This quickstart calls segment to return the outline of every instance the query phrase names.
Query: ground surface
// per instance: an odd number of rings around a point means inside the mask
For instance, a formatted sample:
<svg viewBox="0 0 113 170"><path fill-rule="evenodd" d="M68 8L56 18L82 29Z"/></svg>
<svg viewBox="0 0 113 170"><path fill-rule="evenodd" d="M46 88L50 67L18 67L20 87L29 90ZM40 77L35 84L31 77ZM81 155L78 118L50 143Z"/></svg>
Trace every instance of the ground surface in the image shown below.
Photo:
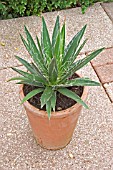
<svg viewBox="0 0 113 170"><path fill-rule="evenodd" d="M21 42L19 37L19 33L23 34L23 26L27 25L34 37L35 33L39 34L41 27L41 18L36 16L0 21L0 78L1 89L0 94L0 113L1 111L0 120L0 154L0 170L51 170L112 170L113 168L113 10L113 3L100 5L101 4L96 4L88 9L84 15L81 14L81 9L78 8L49 13L44 14L51 33L57 13L60 15L61 23L66 18L67 43L77 31L81 29L83 25L87 24L87 30L85 35L89 40L80 57L84 57L85 54L89 52L102 47L107 48L98 57L80 71L84 76L92 78L93 80L100 81L102 85L101 87L93 87L89 88L89 94L87 100L90 110L83 109L81 114L71 142L66 148L58 151L48 151L40 147L36 142L33 136L24 108L20 104L18 92L19 90L18 86L13 83L15 82L7 83L6 80L16 75L16 73L9 68L13 66L21 67L19 63L15 60L14 55L18 55L27 59L30 60L29 56Z"/></svg>

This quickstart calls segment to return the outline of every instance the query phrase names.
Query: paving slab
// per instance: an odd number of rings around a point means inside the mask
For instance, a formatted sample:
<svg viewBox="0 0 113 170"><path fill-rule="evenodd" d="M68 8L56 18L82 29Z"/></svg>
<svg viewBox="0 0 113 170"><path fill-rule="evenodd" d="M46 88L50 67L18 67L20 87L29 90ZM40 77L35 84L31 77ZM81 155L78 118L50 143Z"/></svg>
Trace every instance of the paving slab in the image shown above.
<svg viewBox="0 0 113 170"><path fill-rule="evenodd" d="M112 40L113 34L113 25L111 21L99 3L96 4L88 8L85 14L81 14L81 10L80 8L65 10L59 11L59 16L60 14L61 20L66 17L67 29L67 37L68 41L70 40L75 33L76 32L77 32L86 24L87 24L87 28L85 36L85 38L88 38L88 41L83 50L83 52L90 51L92 51L101 47L113 47L113 40ZM110 33L112 36L112 37L110 37Z"/></svg>
<svg viewBox="0 0 113 170"><path fill-rule="evenodd" d="M102 7L103 7L107 14L110 18L112 21L113 23L113 2L109 3L102 3Z"/></svg>
<svg viewBox="0 0 113 170"><path fill-rule="evenodd" d="M103 85L105 83L113 82L113 64L107 64L107 65L95 67L96 72L98 75Z"/></svg>
<svg viewBox="0 0 113 170"><path fill-rule="evenodd" d="M104 86L112 102L113 102L113 81L112 83L108 83L104 84Z"/></svg>
<svg viewBox="0 0 113 170"><path fill-rule="evenodd" d="M100 79L103 85L105 83L109 83L113 82L113 48L109 48L111 49L106 49L101 53L93 60L91 62L94 68ZM111 85L110 86L111 88Z"/></svg>
<svg viewBox="0 0 113 170"><path fill-rule="evenodd" d="M15 59L14 55L17 55L24 58L24 59L28 59L28 61L32 61L30 59L30 57L22 42L19 34L21 34L25 37L24 29L24 25L26 25L32 35L34 39L35 40L36 40L36 36L37 34L40 38L41 28L41 17L33 16L29 16L31 17L24 17L12 19L6 20L1 20L0 23L0 69L9 67L19 65L20 63ZM48 18L46 18L47 22L49 26L49 30L51 33L52 29L52 26L55 21L57 14L57 12L53 12L51 16L51 13L48 13Z"/></svg>
<svg viewBox="0 0 113 170"><path fill-rule="evenodd" d="M60 15L60 20L62 24L66 17L66 35L67 37L66 42L68 43L73 36L86 24L87 24L87 28L86 33L84 37L89 39L87 43L82 52L90 51L103 47L113 47L113 26L111 21L103 9L100 4L95 4L95 5L89 8L88 9L84 15L81 12L81 8L76 8L55 12L51 12L43 14L45 17L49 29L50 35L52 32L53 27L57 15ZM21 57L27 58L30 62L30 58L27 52L20 39L19 34L25 35L23 29L25 24L28 27L34 38L36 34L40 35L41 27L41 17L32 16L30 17L25 17L7 20L1 20L0 23L0 69L18 65L20 64L14 57L14 55L18 55Z"/></svg>
<svg viewBox="0 0 113 170"><path fill-rule="evenodd" d="M109 48L111 49L106 49L102 52L94 59L90 62L92 63L94 67L97 66L103 66L109 64L113 64L113 48Z"/></svg>
<svg viewBox="0 0 113 170"><path fill-rule="evenodd" d="M72 140L69 145L65 148L61 150L55 151L49 151L40 147L36 142L34 138L30 127L28 121L24 108L20 104L18 93L18 85L15 85L14 82L6 82L6 80L18 74L16 73L9 68L7 69L0 70L1 81L0 106L1 115L0 122L0 133L1 138L0 149L1 156L0 160L1 170L21 170L19 169L28 170L65 170L79 170L83 169L87 170L91 169L92 170L113 169L113 160L111 159L113 156L113 110L113 106L107 96L103 88L104 87L93 87L89 88L89 94L87 100L90 110L84 109L81 114L75 131ZM83 74L83 75L97 81L99 81L95 73L90 64L79 71Z"/></svg>

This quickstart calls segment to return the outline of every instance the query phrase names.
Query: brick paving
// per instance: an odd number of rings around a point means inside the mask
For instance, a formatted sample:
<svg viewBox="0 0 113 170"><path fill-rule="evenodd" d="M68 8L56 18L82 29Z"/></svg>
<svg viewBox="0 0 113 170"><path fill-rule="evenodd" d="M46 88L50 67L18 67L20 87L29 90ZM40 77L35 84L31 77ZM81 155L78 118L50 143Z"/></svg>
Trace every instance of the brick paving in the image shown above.
<svg viewBox="0 0 113 170"><path fill-rule="evenodd" d="M109 48L111 49L105 49L98 57L91 61L92 64L101 82L107 93L107 94L112 102L113 102L113 48Z"/></svg>
<svg viewBox="0 0 113 170"><path fill-rule="evenodd" d="M113 23L113 2L109 3L103 3L102 6L106 13L110 18L112 21Z"/></svg>
<svg viewBox="0 0 113 170"><path fill-rule="evenodd" d="M101 66L95 67L95 69L103 85L105 83L109 83L113 82L113 64L105 64L107 65L103 65Z"/></svg>
<svg viewBox="0 0 113 170"><path fill-rule="evenodd" d="M110 64L113 64L113 48L108 48L110 49L105 49L103 52L98 55L98 57L97 57L90 62L92 63L94 67L102 66Z"/></svg>

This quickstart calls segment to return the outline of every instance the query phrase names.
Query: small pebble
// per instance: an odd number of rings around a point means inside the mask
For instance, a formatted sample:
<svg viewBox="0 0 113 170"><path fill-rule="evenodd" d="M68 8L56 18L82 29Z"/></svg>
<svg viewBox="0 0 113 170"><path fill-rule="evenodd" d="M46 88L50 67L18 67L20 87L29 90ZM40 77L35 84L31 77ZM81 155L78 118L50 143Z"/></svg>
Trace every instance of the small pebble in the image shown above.
<svg viewBox="0 0 113 170"><path fill-rule="evenodd" d="M11 136L13 134L11 133L7 133L7 136Z"/></svg>
<svg viewBox="0 0 113 170"><path fill-rule="evenodd" d="M74 157L75 156L71 153L69 153L69 157L73 159Z"/></svg>
<svg viewBox="0 0 113 170"><path fill-rule="evenodd" d="M14 47L15 50L20 50L16 47Z"/></svg>
<svg viewBox="0 0 113 170"><path fill-rule="evenodd" d="M57 108L58 112L59 111L63 109L60 107Z"/></svg>
<svg viewBox="0 0 113 170"><path fill-rule="evenodd" d="M9 58L7 54L6 55L6 59L8 59Z"/></svg>
<svg viewBox="0 0 113 170"><path fill-rule="evenodd" d="M1 42L0 41L1 46L5 46L5 43Z"/></svg>

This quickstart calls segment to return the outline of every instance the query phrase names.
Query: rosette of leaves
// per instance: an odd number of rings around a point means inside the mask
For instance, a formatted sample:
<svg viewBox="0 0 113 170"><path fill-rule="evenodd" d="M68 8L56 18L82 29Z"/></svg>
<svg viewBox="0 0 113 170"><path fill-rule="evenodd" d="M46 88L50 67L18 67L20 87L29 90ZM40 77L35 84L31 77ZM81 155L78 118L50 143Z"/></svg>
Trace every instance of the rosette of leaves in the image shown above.
<svg viewBox="0 0 113 170"><path fill-rule="evenodd" d="M45 104L46 106L46 110L49 118L49 120L51 116L51 112L54 111L55 112L57 93L58 92L74 100L82 105L86 108L88 108L88 107L80 97L76 94L67 88L67 87L76 86L97 86L101 85L97 82L93 81L88 78L81 78L69 79L76 71L80 69L84 66L99 54L103 49L103 48L99 49L88 55L84 58L76 61L76 59L78 55L84 46L87 40L85 40L81 45L80 42L84 34L86 27L86 25L74 36L67 46L65 44L65 21L64 23L61 29L60 30L59 16L57 16L57 17L53 31L52 37L51 41L50 38L47 27L47 26L43 16L42 19L42 24L41 41L38 40L40 39L36 36L37 43L35 43L31 35L25 25L26 40L24 39L22 35L20 35L23 42L33 61L32 63L29 63L25 60L17 56L15 56L17 60L18 60L25 66L27 70L26 72L16 68L11 68L15 71L17 72L22 76L12 78L8 81L15 80L19 80L18 84L26 84L37 87L37 89L33 90L27 94L24 98L21 103L22 103L28 100L32 97L39 93L42 93L40 100L42 108Z"/></svg>

